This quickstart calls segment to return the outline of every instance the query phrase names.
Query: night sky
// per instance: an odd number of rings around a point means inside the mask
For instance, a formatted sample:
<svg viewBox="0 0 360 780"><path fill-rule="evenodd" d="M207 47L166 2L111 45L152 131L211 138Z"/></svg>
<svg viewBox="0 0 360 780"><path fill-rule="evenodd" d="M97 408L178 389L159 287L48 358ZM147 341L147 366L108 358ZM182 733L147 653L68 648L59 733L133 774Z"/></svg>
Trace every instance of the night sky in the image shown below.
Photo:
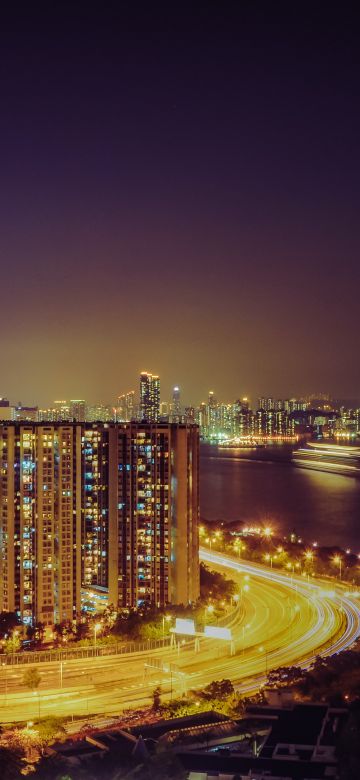
<svg viewBox="0 0 360 780"><path fill-rule="evenodd" d="M0 18L0 144L1 166L0 215L1 313L0 352L0 393L15 401L48 403L59 397L109 400L136 385L141 369L161 374L164 399L173 384L180 384L185 402L201 402L210 388L223 400L270 393L280 397L327 391L339 397L360 397L359 325L359 138L359 26L342 5L332 17L323 4L289 4L285 15L273 11L277 4L221 3L168 4L119 2L116 7L102 2L91 12L86 4L50 3L47 12L35 4L13 5L14 15Z"/></svg>

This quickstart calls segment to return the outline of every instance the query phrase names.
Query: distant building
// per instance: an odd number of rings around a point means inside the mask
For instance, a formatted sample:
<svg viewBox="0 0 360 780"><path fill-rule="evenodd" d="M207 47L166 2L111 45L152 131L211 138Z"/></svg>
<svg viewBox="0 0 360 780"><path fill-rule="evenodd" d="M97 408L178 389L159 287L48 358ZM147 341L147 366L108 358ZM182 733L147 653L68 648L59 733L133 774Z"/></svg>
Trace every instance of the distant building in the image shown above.
<svg viewBox="0 0 360 780"><path fill-rule="evenodd" d="M52 408L44 409L39 409L38 414L38 421L65 422L71 421L70 406L66 401L55 401Z"/></svg>
<svg viewBox="0 0 360 780"><path fill-rule="evenodd" d="M13 406L11 406L8 400L4 398L0 398L0 420L6 421L15 420L16 412L16 408Z"/></svg>
<svg viewBox="0 0 360 780"><path fill-rule="evenodd" d="M114 420L115 415L116 411L111 406L101 403L100 401L86 408L86 421L89 422L110 422Z"/></svg>
<svg viewBox="0 0 360 780"><path fill-rule="evenodd" d="M130 391L126 393L119 396L117 400L116 417L117 422L128 422L135 419L135 391Z"/></svg>
<svg viewBox="0 0 360 780"><path fill-rule="evenodd" d="M72 421L81 422L85 422L86 416L86 404L84 400L70 400L70 416Z"/></svg>
<svg viewBox="0 0 360 780"><path fill-rule="evenodd" d="M275 401L273 397L260 397L258 400L258 409L261 409L265 411L271 411L275 409Z"/></svg>
<svg viewBox="0 0 360 780"><path fill-rule="evenodd" d="M151 422L158 422L160 411L160 380L158 376L146 372L142 372L140 378L140 413L141 419Z"/></svg>
<svg viewBox="0 0 360 780"><path fill-rule="evenodd" d="M15 411L15 419L25 421L38 421L38 406L32 407L28 406L18 405Z"/></svg>
<svg viewBox="0 0 360 780"><path fill-rule="evenodd" d="M164 401L160 402L160 419L163 421L168 421L169 415L169 404L167 401Z"/></svg>
<svg viewBox="0 0 360 780"><path fill-rule="evenodd" d="M171 422L181 422L182 415L181 402L180 389L177 385L173 389L172 397L171 410Z"/></svg>

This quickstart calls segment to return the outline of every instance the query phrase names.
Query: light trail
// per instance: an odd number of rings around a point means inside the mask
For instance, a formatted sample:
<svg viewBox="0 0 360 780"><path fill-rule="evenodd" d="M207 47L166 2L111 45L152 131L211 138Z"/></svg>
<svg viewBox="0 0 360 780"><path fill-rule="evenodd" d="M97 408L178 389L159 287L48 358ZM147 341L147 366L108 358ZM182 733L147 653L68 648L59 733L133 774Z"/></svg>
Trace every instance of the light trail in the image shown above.
<svg viewBox="0 0 360 780"><path fill-rule="evenodd" d="M254 576L267 582L276 583L298 594L311 601L312 606L316 612L316 621L295 642L291 642L288 651L294 651L294 662L303 668L308 668L315 660L317 656L330 656L350 648L360 635L360 610L358 604L340 589L329 597L327 593L329 587L318 584L304 582L301 578L284 574L273 569L266 569L260 565L234 559L230 556L216 552L206 550L202 548L199 554L202 560L213 565L236 572ZM274 661L282 658L282 653L276 650L268 653L268 659ZM345 625L341 632L341 616ZM275 664L271 663L271 667L275 668Z"/></svg>
<svg viewBox="0 0 360 780"><path fill-rule="evenodd" d="M228 646L211 639L201 639L199 652L195 652L194 642L188 641L181 647L129 654L125 656L108 656L89 659L75 659L64 662L60 678L59 662L42 663L38 668L42 677L40 689L41 716L56 714L69 717L74 714L86 717L92 713L101 715L120 714L124 708L149 705L153 688L160 683L165 698L181 695L186 690L197 690L217 679L229 678L241 693L248 694L257 691L265 683L268 670L282 666L297 665L306 668L320 655L325 656L347 649L360 636L360 611L357 602L339 585L333 593L320 581L312 582L217 552L201 549L201 558L213 568L229 575L234 579L242 594L241 607L229 615L228 625L232 627L236 656L230 656ZM22 676L25 668L10 668L0 672L0 722L17 721L37 718L38 697L23 689ZM162 670L154 670L145 680L144 665L150 657L156 657L163 665ZM179 677L169 675L170 663L179 670ZM249 593L242 589L245 575L249 577Z"/></svg>

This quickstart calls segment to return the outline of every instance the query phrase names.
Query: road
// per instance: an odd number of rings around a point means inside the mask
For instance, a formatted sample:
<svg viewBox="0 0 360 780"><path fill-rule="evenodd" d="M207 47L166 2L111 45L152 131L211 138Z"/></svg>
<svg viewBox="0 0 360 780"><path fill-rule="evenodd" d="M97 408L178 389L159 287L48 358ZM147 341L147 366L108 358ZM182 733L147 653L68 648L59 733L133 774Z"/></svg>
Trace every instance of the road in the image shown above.
<svg viewBox="0 0 360 780"><path fill-rule="evenodd" d="M238 690L245 693L255 692L263 684L270 669L293 664L309 665L318 654L326 655L338 652L350 646L360 634L360 612L357 599L347 595L342 588L311 582L213 551L201 550L201 557L210 566L233 578L238 586L239 606L229 616L233 634L235 655L231 655L229 642L201 639L199 651L195 652L194 642L188 640L179 647L152 651L150 656L145 652L120 656L64 661L61 667L59 662L43 663L37 667L42 677L38 694L27 691L21 682L25 667L11 667L0 669L0 722L29 720L51 714L63 716L101 714L120 714L124 708L148 705L154 685L160 684L165 698L201 688L213 680L230 678Z"/></svg>

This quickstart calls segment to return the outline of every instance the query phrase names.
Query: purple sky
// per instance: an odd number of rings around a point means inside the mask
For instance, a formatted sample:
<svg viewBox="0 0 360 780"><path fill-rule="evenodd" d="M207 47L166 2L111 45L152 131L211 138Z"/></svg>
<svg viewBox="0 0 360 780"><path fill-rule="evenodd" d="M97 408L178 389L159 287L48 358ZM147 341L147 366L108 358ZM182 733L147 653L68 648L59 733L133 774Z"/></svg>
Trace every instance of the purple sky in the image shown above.
<svg viewBox="0 0 360 780"><path fill-rule="evenodd" d="M161 374L164 398L177 382L186 401L199 402L212 388L222 400L265 393L285 396L325 390L342 397L360 397L359 322L359 69L357 19L328 17L320 6L307 17L304 4L291 4L284 18L261 10L261 4L197 2L192 12L184 10L187 4L170 4L166 13L155 3L119 3L114 13L102 2L91 13L86 4L51 3L47 16L33 8L0 21L0 162L1 370L0 395L44 404L62 396L109 399L137 385L137 375L143 368Z"/></svg>

